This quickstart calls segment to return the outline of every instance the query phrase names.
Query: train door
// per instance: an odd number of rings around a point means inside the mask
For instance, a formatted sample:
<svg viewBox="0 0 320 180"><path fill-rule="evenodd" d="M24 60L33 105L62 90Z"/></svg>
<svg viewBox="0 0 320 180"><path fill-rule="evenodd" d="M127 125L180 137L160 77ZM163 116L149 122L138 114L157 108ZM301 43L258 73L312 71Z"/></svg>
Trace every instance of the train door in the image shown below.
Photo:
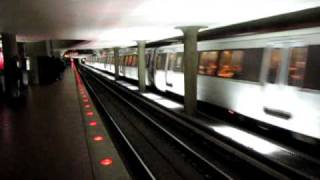
<svg viewBox="0 0 320 180"><path fill-rule="evenodd" d="M121 62L120 67L120 72L122 76L125 76L125 69L127 62L127 57L129 56L122 56L122 60L119 62Z"/></svg>
<svg viewBox="0 0 320 180"><path fill-rule="evenodd" d="M154 78L156 66L156 49L152 50L152 51L149 58L148 69L149 79L152 84L154 84Z"/></svg>
<svg viewBox="0 0 320 180"><path fill-rule="evenodd" d="M101 57L101 62L102 60L104 71L106 69L106 65L107 57Z"/></svg>
<svg viewBox="0 0 320 180"><path fill-rule="evenodd" d="M166 66L166 74L165 76L167 89L171 89L173 86L175 74L173 70L174 64L177 58L177 54L175 53L170 53L169 52L167 61Z"/></svg>
<svg viewBox="0 0 320 180"><path fill-rule="evenodd" d="M148 85L149 87L150 83L150 76L149 71L150 73L149 69L150 65L151 53L147 52L145 55L145 72L146 70L145 77L146 85Z"/></svg>
<svg viewBox="0 0 320 180"><path fill-rule="evenodd" d="M122 76L123 74L124 58L124 56L119 56L119 75Z"/></svg>
<svg viewBox="0 0 320 180"><path fill-rule="evenodd" d="M287 84L289 56L290 50L287 46L279 45L280 46L269 47L265 52L263 63L262 79L263 85L263 110L266 114L280 118L286 119L290 119L292 115L292 104L294 100L294 93L288 88Z"/></svg>
<svg viewBox="0 0 320 180"><path fill-rule="evenodd" d="M184 95L184 83L183 64L183 53L181 52L177 52L179 53L170 53L168 58L166 76L166 85L168 90L172 92L180 95Z"/></svg>
<svg viewBox="0 0 320 180"><path fill-rule="evenodd" d="M154 83L157 89L162 90L160 91L165 91L166 89L166 67L168 54L160 51L157 51L155 55L154 61L154 74L153 72Z"/></svg>

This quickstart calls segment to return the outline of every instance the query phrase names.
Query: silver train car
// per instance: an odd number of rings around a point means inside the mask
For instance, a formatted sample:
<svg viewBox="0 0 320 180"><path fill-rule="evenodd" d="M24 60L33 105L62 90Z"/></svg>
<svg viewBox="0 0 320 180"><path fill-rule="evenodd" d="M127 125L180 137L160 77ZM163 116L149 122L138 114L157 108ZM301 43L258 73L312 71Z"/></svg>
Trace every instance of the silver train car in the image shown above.
<svg viewBox="0 0 320 180"><path fill-rule="evenodd" d="M135 48L128 48L124 49L120 49L119 54L119 76L129 79L134 80L138 80L138 68L137 70L138 62L137 49ZM114 55L112 51L110 52L105 53L105 55L97 56L91 56L86 58L85 63L98 69L106 71L112 74L115 74ZM151 64L154 54L154 49L146 49L145 55L146 63L146 72L149 72L145 74L146 81L146 85L149 86L153 84L152 80L151 80L153 76L152 73L153 72Z"/></svg>
<svg viewBox="0 0 320 180"><path fill-rule="evenodd" d="M256 120L315 138L320 139L320 28L311 28L235 37L198 42L198 48L199 56L197 82L198 90L196 99L227 109L231 112L238 113ZM147 50L146 55L148 73L146 77L148 85L153 85L160 91L173 93L182 96L184 95L183 54L183 44L176 44ZM124 50L120 54L120 68L121 76L131 79L137 80L136 49L132 51ZM111 67L110 72L114 72Z"/></svg>

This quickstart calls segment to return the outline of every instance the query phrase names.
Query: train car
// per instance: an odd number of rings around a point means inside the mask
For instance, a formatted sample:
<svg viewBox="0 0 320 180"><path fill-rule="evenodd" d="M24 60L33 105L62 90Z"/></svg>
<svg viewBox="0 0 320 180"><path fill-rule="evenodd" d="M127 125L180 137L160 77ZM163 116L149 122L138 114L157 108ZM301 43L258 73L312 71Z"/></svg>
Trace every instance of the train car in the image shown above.
<svg viewBox="0 0 320 180"><path fill-rule="evenodd" d="M199 62L197 80L198 91L197 96L198 100L222 107L232 111L266 123L316 138L320 138L320 81L318 80L320 76L320 28L307 28L303 29L227 38L198 42ZM167 91L182 96L184 95L183 54L183 44L161 47L156 50L155 59L154 81L157 88L162 91Z"/></svg>
<svg viewBox="0 0 320 180"><path fill-rule="evenodd" d="M138 62L137 49L135 48L124 48L119 50L119 76L123 77L128 79L137 81L138 79ZM104 56L94 56L92 55L86 59L86 64L93 67L107 72L113 74L115 73L115 63L113 51L106 53L106 55ZM154 54L154 49L150 48L151 49L146 49L145 53L146 67L146 73L145 77L146 79L146 85L149 86L153 84L153 67L150 63L153 58Z"/></svg>
<svg viewBox="0 0 320 180"><path fill-rule="evenodd" d="M131 49L124 49L120 50L119 57L120 55L119 73L120 75L133 80L138 80L138 70L137 65L138 67L138 60L137 51L136 47ZM145 77L146 85L149 86L153 84L153 68L151 64L151 60L153 59L154 53L154 49L150 48L145 50L146 71Z"/></svg>
<svg viewBox="0 0 320 180"><path fill-rule="evenodd" d="M134 80L138 80L138 68L137 70L138 62L137 49L135 48L127 48L125 49L121 49L119 53L120 59L119 70L119 74L120 74L124 77Z"/></svg>

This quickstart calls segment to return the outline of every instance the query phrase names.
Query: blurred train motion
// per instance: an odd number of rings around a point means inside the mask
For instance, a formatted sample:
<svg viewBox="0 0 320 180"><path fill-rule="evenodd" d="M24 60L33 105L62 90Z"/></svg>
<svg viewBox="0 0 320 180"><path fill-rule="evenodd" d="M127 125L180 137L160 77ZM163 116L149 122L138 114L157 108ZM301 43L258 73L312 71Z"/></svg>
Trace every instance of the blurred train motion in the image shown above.
<svg viewBox="0 0 320 180"><path fill-rule="evenodd" d="M320 135L320 34L320 28L309 28L252 35L245 35L198 42L198 48L199 56L197 82L198 87L197 100L222 107L228 110L272 125L319 139ZM160 91L173 93L180 96L184 96L183 51L183 43L153 48L148 48L145 53L147 74L145 78L148 86L154 86ZM120 49L120 76L138 81L137 62L137 49ZM114 73L114 61L113 52L83 56L83 60L88 65Z"/></svg>

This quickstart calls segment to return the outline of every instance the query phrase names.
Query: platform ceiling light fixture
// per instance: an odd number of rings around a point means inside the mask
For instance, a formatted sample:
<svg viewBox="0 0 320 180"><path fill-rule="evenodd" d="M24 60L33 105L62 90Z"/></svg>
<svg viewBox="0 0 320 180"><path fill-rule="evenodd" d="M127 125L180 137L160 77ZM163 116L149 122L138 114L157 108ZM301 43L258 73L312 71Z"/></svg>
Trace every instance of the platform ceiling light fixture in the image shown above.
<svg viewBox="0 0 320 180"><path fill-rule="evenodd" d="M320 6L320 1L316 0L258 0L242 0L240 1L228 0L150 0L149 1L145 1L138 6L128 15L123 17L121 24L132 24L133 26L122 28L118 28L107 30L100 35L99 39L104 40L108 40L113 42L119 40L123 41L146 40L153 41L182 35L181 31L173 28L177 26L204 25L210 29L223 26L262 18L302 10L308 8Z"/></svg>
<svg viewBox="0 0 320 180"><path fill-rule="evenodd" d="M90 45L94 48L122 46L129 46L136 45L135 40L141 40L154 41L182 35L182 32L174 28L178 26L203 25L210 29L233 24L268 17L320 6L320 0L314 0L243 0L239 1L229 0L147 0L134 0L134 5L132 5L131 10L121 15L120 20L114 25L102 30L97 28L96 32L97 36L95 41L92 41ZM126 0L120 1L125 4Z"/></svg>
<svg viewBox="0 0 320 180"><path fill-rule="evenodd" d="M205 25L211 27L215 27L252 20L301 10L319 6L320 2L317 0L263 0L243 0L239 1L229 0L150 0L142 2L137 8L135 8L128 18L124 18L124 21L132 21L133 16L135 20L135 24L146 24L154 26L162 25L171 26Z"/></svg>

